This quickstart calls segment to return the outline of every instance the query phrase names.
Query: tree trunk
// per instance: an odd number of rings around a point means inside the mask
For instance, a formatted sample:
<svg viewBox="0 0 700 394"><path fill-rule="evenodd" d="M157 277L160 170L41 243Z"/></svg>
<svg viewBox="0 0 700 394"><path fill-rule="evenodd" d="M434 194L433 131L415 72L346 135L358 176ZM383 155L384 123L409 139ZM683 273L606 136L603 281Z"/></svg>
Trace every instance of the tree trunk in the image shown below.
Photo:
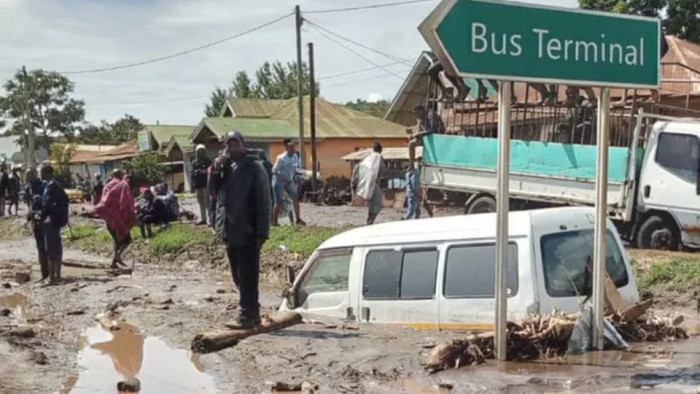
<svg viewBox="0 0 700 394"><path fill-rule="evenodd" d="M264 317L261 325L249 329L227 330L220 330L202 333L197 335L193 340L191 344L191 349L193 352L203 354L217 351L237 345L239 341L251 336L270 332L282 329L302 323L302 318L300 314L291 312L278 312L266 318Z"/></svg>

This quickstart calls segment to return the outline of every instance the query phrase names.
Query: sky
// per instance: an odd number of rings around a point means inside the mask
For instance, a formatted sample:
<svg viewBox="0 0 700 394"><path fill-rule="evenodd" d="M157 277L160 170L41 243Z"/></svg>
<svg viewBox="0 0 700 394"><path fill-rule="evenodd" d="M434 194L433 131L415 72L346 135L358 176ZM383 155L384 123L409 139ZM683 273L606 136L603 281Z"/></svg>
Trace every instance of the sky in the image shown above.
<svg viewBox="0 0 700 394"><path fill-rule="evenodd" d="M316 74L324 98L334 102L392 99L411 67L395 59L414 60L427 46L416 29L419 24L439 2L433 1L392 7L334 13L311 13L311 11L386 3L397 0L12 0L0 0L0 82L7 80L24 64L29 70L40 68L62 72L100 68L142 61L172 54L231 36L290 13L297 3L307 19L319 26L389 55L384 56L345 42L360 56L326 38L313 26L307 23L302 29L303 57L307 58L306 43L314 42ZM86 102L86 120L95 123L103 120L112 121L128 113L148 123L196 125L204 115L204 106L215 86L229 87L237 71L245 70L251 75L265 61L295 61L296 54L293 16L246 35L203 50L152 64L102 73L66 74L75 84L74 96ZM531 3L575 7L578 0L522 0ZM367 69L393 63L383 68ZM360 70L366 71L337 76Z"/></svg>

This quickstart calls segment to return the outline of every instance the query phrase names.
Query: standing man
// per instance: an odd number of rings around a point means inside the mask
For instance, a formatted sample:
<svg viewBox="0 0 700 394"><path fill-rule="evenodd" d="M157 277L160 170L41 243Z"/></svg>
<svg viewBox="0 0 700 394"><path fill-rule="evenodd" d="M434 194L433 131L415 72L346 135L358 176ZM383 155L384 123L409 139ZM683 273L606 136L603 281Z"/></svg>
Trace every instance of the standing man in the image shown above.
<svg viewBox="0 0 700 394"><path fill-rule="evenodd" d="M226 148L225 153L216 158L211 176L212 188L218 197L216 230L218 239L225 242L233 280L240 292L239 315L235 322L227 323L228 328L249 328L260 324L259 298L258 287L260 259L260 250L269 236L271 213L271 199L269 178L263 165L256 155L250 154L244 147L244 137L239 131L230 131L222 138Z"/></svg>
<svg viewBox="0 0 700 394"><path fill-rule="evenodd" d="M407 208L407 212L402 220L419 219L421 214L420 207L420 197L421 195L419 177L419 172L416 164L411 163L406 173L406 186Z"/></svg>
<svg viewBox="0 0 700 394"><path fill-rule="evenodd" d="M27 185L26 183L24 198L28 208L27 221L32 222L32 228L38 253L38 259L40 264L42 277L41 280L49 279L49 265L46 252L46 245L43 231L41 223L36 219L41 212L42 202L45 184L39 179L35 170L31 168L26 171Z"/></svg>
<svg viewBox="0 0 700 394"><path fill-rule="evenodd" d="M381 155L383 148L379 142L375 142L373 146L373 152L354 168L352 176L352 183L355 194L363 203L368 205L368 212L367 225L373 224L383 207L383 192L380 185L382 177L386 174L385 164Z"/></svg>
<svg viewBox="0 0 700 394"><path fill-rule="evenodd" d="M300 157L296 151L296 143L291 139L284 139L284 144L287 151L277 156L272 170L273 176L273 186L275 201L276 201L273 214L273 225L277 226L280 213L284 202L283 195L285 191L293 200L293 209L297 225L306 225L300 216L300 205L299 201L298 190L295 179L297 172L301 167Z"/></svg>
<svg viewBox="0 0 700 394"><path fill-rule="evenodd" d="M413 112L416 118L416 125L414 131L409 139L409 160L412 164L415 160L415 148L418 146L422 146L422 138L427 135L435 133L440 134L445 134L445 127L440 115L433 110L429 111L422 105L419 105L414 108Z"/></svg>
<svg viewBox="0 0 700 394"><path fill-rule="evenodd" d="M192 188L196 195L200 211L200 221L198 224L203 225L207 224L208 214L210 206L210 198L208 184L207 169L211 166L212 162L206 155L206 147L202 144L197 144L195 151L195 157L191 164L191 176Z"/></svg>
<svg viewBox="0 0 700 394"><path fill-rule="evenodd" d="M19 197L21 186L21 180L19 172L19 169L16 168L12 170L12 174L9 178L7 190L7 194L9 203L7 207L7 212L8 216L12 215L12 206L16 207L14 215L17 216L18 214L19 201Z"/></svg>
<svg viewBox="0 0 700 394"><path fill-rule="evenodd" d="M94 178L94 184L92 190L92 201L93 205L96 205L100 202L104 187L104 185L101 178L101 174L99 173L95 173Z"/></svg>
<svg viewBox="0 0 700 394"><path fill-rule="evenodd" d="M69 200L62 186L54 177L54 168L50 165L44 165L41 170L41 179L45 182L45 186L41 203L41 211L39 215L39 221L42 225L45 244L45 251L48 262L49 279L51 284L57 284L61 279L61 270L63 251L61 237L61 228L68 224L68 214Z"/></svg>
<svg viewBox="0 0 700 394"><path fill-rule="evenodd" d="M9 186L9 177L7 171L7 164L3 162L0 166L0 217L5 216L5 206L7 190Z"/></svg>
<svg viewBox="0 0 700 394"><path fill-rule="evenodd" d="M132 240L130 234L131 229L136 223L136 219L133 196L131 190L128 180L123 171L118 169L113 171L111 179L104 188L100 203L95 208L95 214L106 222L107 229L114 242L114 254L111 266L113 268L118 268L118 265L127 266L122 260L122 254L130 244Z"/></svg>

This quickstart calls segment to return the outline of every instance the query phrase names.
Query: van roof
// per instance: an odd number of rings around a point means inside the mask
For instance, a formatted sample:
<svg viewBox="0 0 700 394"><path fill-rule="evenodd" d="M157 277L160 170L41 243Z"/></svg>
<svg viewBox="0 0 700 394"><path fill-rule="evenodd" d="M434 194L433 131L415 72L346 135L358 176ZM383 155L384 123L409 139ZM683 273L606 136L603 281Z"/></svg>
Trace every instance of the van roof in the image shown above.
<svg viewBox="0 0 700 394"><path fill-rule="evenodd" d="M415 220L391 222L357 228L339 234L325 241L318 249L324 249L404 243L415 243L467 239L496 239L496 213L485 213L487 214L463 215ZM595 210L590 207L563 207L534 210L509 212L509 237L526 236L530 234L533 222L554 220L563 213L574 214L578 213L587 214L595 214Z"/></svg>
<svg viewBox="0 0 700 394"><path fill-rule="evenodd" d="M653 129L658 132L661 131L674 132L679 132L692 134L696 134L700 133L700 120L691 118L682 118L682 119L670 121L662 120L656 122Z"/></svg>

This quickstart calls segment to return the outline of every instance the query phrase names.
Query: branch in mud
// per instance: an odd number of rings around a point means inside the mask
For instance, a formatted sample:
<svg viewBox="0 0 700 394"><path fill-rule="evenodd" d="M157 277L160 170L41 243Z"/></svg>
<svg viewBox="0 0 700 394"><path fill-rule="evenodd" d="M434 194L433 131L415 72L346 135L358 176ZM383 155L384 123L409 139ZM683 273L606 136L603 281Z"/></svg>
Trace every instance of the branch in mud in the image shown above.
<svg viewBox="0 0 700 394"><path fill-rule="evenodd" d="M534 316L520 323L507 322L508 338L507 347L508 361L525 361L563 356L567 350L567 344L578 319L577 315L556 312L548 315ZM464 339L454 340L440 344L434 347L426 363L426 369L431 373L462 366L482 364L486 359L495 359L494 348L494 332L489 332L470 336ZM631 342L650 341L669 341L688 338L686 331L680 326L682 318L639 317L635 320L630 320L622 313L617 312L608 316L608 319L618 331L624 340Z"/></svg>

